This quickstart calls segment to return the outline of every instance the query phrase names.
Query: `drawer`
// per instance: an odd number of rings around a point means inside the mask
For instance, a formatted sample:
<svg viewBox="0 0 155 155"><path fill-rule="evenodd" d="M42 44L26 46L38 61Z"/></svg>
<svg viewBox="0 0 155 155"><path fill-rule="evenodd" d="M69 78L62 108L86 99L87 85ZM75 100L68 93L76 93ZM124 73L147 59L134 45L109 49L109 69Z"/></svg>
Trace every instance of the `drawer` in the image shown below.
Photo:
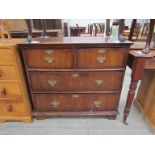
<svg viewBox="0 0 155 155"><path fill-rule="evenodd" d="M84 49L78 49L78 60L77 64L78 68L92 68L96 69L107 68L123 68L125 67L127 52L122 48L90 48L86 48Z"/></svg>
<svg viewBox="0 0 155 155"><path fill-rule="evenodd" d="M34 102L36 110L40 112L57 111L91 111L89 112L94 111L113 110L116 110L118 102L118 95L116 94L35 94L33 95L34 99Z"/></svg>
<svg viewBox="0 0 155 155"><path fill-rule="evenodd" d="M30 81L31 89L34 91L80 91L109 91L107 90L113 91L121 89L122 81L124 73L123 71L106 71L104 72L30 72Z"/></svg>
<svg viewBox="0 0 155 155"><path fill-rule="evenodd" d="M0 80L17 80L18 79L15 67L13 66L0 66Z"/></svg>
<svg viewBox="0 0 155 155"><path fill-rule="evenodd" d="M2 83L1 81L0 83L0 100L22 100L22 96L20 88L18 83L14 82L6 82L8 83L4 82Z"/></svg>
<svg viewBox="0 0 155 155"><path fill-rule="evenodd" d="M15 101L11 100L13 101L6 101L8 100L2 101L0 99L0 118L1 116L4 117L18 117L18 116L20 117L25 116L27 115L27 111L25 110L25 106L23 102L19 102Z"/></svg>
<svg viewBox="0 0 155 155"><path fill-rule="evenodd" d="M61 68L64 69L73 68L73 53L72 49L25 49L23 53L26 60L26 63L28 68L47 69L57 69Z"/></svg>
<svg viewBox="0 0 155 155"><path fill-rule="evenodd" d="M12 52L14 52L10 50L12 49L0 49L0 65L13 65L13 57Z"/></svg>

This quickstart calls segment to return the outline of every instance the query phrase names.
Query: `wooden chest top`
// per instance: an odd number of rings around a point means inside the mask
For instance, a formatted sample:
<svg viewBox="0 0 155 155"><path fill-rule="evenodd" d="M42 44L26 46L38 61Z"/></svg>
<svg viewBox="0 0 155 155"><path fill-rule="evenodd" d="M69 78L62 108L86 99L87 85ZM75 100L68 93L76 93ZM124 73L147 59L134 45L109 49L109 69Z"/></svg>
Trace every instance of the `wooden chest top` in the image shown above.
<svg viewBox="0 0 155 155"><path fill-rule="evenodd" d="M47 45L83 45L94 46L103 45L109 47L107 46L114 47L121 47L119 46L123 47L128 46L128 47L134 43L128 41L122 42L121 42L114 40L114 38L110 37L112 38L107 39L104 37L52 37L50 38L38 38L32 39L31 43L27 42L20 44L23 45L28 46L32 46L34 47L39 44L40 45L44 46L44 44L47 48Z"/></svg>

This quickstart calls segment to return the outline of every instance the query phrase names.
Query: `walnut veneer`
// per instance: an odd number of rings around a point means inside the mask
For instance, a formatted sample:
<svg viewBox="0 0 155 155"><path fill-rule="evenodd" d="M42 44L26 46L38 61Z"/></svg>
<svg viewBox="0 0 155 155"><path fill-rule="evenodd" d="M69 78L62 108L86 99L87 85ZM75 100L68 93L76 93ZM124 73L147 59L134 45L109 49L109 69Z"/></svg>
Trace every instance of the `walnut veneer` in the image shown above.
<svg viewBox="0 0 155 155"><path fill-rule="evenodd" d="M37 118L42 118L54 116L71 116L73 115L78 116L82 115L93 116L104 116L110 118L114 118L116 117L119 101L124 75L126 65L126 61L131 42L123 42L125 43L115 42L112 38L108 39L95 37L67 37L61 38L41 38L33 39L31 43L19 44L21 56L27 77L27 81L31 95L33 107L33 115Z"/></svg>

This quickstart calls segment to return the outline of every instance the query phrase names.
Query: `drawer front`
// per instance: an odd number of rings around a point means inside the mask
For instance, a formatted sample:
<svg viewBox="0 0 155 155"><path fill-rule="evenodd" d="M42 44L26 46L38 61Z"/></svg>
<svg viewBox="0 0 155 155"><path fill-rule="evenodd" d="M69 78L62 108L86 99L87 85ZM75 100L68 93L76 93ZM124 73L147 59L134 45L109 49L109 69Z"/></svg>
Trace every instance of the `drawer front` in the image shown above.
<svg viewBox="0 0 155 155"><path fill-rule="evenodd" d="M26 63L28 68L47 69L53 68L53 69L57 68L55 69L63 68L61 69L73 68L73 53L72 49L25 49L25 51L23 53L26 60Z"/></svg>
<svg viewBox="0 0 155 155"><path fill-rule="evenodd" d="M13 101L9 100L11 101L3 100L5 101L0 100L0 118L1 116L4 117L16 117L21 116L19 117L24 116L28 115L27 114L27 112L25 106L23 102L19 102L12 100Z"/></svg>
<svg viewBox="0 0 155 155"><path fill-rule="evenodd" d="M78 52L78 63L77 61L78 68L94 68L98 69L105 68L120 68L125 67L127 52L122 48L91 48L88 48L84 49L79 49Z"/></svg>
<svg viewBox="0 0 155 155"><path fill-rule="evenodd" d="M34 91L91 91L106 91L110 90L112 91L119 90L121 87L123 77L124 73L121 71L115 72L107 71L105 72L30 72L30 77L31 89Z"/></svg>
<svg viewBox="0 0 155 155"><path fill-rule="evenodd" d="M0 65L13 65L13 57L12 52L14 52L10 50L12 49L0 49Z"/></svg>
<svg viewBox="0 0 155 155"><path fill-rule="evenodd" d="M0 66L0 80L17 80L18 79L15 67L13 66Z"/></svg>
<svg viewBox="0 0 155 155"><path fill-rule="evenodd" d="M11 83L7 82L8 83L3 82L4 83L0 83L0 100L3 100L1 101L6 100L22 100L22 96L20 88L18 84L19 83L13 82L9 82Z"/></svg>
<svg viewBox="0 0 155 155"><path fill-rule="evenodd" d="M94 111L113 110L116 110L118 102L118 95L116 94L35 94L33 95L34 99L34 103L36 108L35 110L42 112L55 111Z"/></svg>

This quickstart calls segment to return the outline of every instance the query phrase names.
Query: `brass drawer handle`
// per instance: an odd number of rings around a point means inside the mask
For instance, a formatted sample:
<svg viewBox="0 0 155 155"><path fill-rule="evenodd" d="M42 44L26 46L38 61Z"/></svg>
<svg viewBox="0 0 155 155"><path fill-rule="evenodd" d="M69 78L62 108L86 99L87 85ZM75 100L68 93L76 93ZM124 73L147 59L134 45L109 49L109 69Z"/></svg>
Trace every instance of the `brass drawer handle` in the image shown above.
<svg viewBox="0 0 155 155"><path fill-rule="evenodd" d="M106 52L107 51L103 49L99 49L97 52L100 54L102 54Z"/></svg>
<svg viewBox="0 0 155 155"><path fill-rule="evenodd" d="M51 107L57 108L60 103L59 101L52 101L50 104L53 106Z"/></svg>
<svg viewBox="0 0 155 155"><path fill-rule="evenodd" d="M0 88L0 94L5 95L6 95L6 89L4 88Z"/></svg>
<svg viewBox="0 0 155 155"><path fill-rule="evenodd" d="M98 85L100 85L105 81L101 80L95 80L95 83Z"/></svg>
<svg viewBox="0 0 155 155"><path fill-rule="evenodd" d="M55 80L48 80L48 84L52 87L54 87L57 83L57 81Z"/></svg>
<svg viewBox="0 0 155 155"><path fill-rule="evenodd" d="M79 76L79 74L75 73L73 73L72 76L73 77L75 78Z"/></svg>
<svg viewBox="0 0 155 155"><path fill-rule="evenodd" d="M46 50L45 52L48 54L51 54L55 51L53 50Z"/></svg>
<svg viewBox="0 0 155 155"><path fill-rule="evenodd" d="M7 111L10 112L14 111L13 110L12 105L8 105L7 107Z"/></svg>
<svg viewBox="0 0 155 155"><path fill-rule="evenodd" d="M54 58L52 57L47 57L46 56L45 61L47 61L47 63L53 63L54 62Z"/></svg>
<svg viewBox="0 0 155 155"><path fill-rule="evenodd" d="M98 107L96 108L100 107L101 103L101 101L95 101L93 102L95 106L96 107Z"/></svg>
<svg viewBox="0 0 155 155"><path fill-rule="evenodd" d="M80 96L77 94L73 94L72 97L74 98L78 98Z"/></svg>
<svg viewBox="0 0 155 155"><path fill-rule="evenodd" d="M106 60L106 57L97 57L96 60L97 62L102 63Z"/></svg>

